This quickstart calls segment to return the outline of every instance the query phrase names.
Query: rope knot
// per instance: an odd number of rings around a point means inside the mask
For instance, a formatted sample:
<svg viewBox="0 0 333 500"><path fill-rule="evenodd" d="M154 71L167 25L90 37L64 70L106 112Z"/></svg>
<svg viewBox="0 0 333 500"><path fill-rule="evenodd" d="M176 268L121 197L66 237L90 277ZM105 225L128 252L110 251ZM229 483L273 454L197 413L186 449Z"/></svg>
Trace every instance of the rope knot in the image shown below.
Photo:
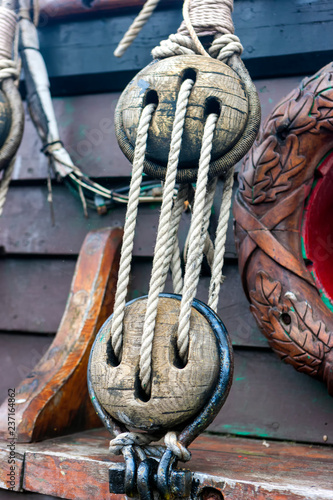
<svg viewBox="0 0 333 500"><path fill-rule="evenodd" d="M191 454L184 445L183 445L178 441L178 437L176 433L174 432L168 432L165 437L164 440L167 449L171 450L175 456L184 462L189 461L191 458Z"/></svg>
<svg viewBox="0 0 333 500"><path fill-rule="evenodd" d="M3 59L1 60L0 61L0 82L8 78L12 78L15 80L19 78L19 70L18 70L16 62L10 59Z"/></svg>
<svg viewBox="0 0 333 500"><path fill-rule="evenodd" d="M117 455L121 455L122 449L126 446L141 446L143 447L150 444L154 439L146 434L133 432L125 432L118 435L110 441L109 450L111 454Z"/></svg>
<svg viewBox="0 0 333 500"><path fill-rule="evenodd" d="M243 51L243 47L239 39L236 35L232 34L224 34L215 39L212 44L209 50L209 54L213 57L221 61L225 61L234 54L238 54L241 55Z"/></svg>

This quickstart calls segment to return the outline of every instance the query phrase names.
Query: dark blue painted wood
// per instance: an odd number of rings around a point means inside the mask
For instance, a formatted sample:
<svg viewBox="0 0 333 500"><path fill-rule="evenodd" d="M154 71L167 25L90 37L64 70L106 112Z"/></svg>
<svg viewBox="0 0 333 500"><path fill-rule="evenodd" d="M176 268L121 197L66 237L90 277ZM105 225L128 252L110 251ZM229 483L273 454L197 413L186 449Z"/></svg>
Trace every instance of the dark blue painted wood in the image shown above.
<svg viewBox="0 0 333 500"><path fill-rule="evenodd" d="M134 18L135 13L112 16L95 19L64 22L57 24L48 23L40 29L41 50L45 58L51 80L53 92L57 94L75 93L80 94L91 92L111 90L121 90L134 74L151 61L150 51L154 46L177 30L182 18L180 6L170 9L158 10L148 22L132 46L121 59L114 58L113 52L118 42ZM243 58L253 78L301 74L310 74L329 62L333 57L333 2L329 0L235 0L234 19L236 32L245 47Z"/></svg>

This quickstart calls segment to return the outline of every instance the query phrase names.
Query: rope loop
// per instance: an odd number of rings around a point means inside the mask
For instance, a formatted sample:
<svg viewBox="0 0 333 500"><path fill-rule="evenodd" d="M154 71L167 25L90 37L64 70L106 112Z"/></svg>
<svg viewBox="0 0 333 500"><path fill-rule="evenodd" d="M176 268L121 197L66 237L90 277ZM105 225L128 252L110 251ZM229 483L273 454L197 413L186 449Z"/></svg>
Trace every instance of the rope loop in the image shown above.
<svg viewBox="0 0 333 500"><path fill-rule="evenodd" d="M224 62L228 59L235 54L241 55L243 51L243 47L239 39L236 35L232 34L223 34L225 35L218 36L213 42L209 50L209 54L213 57Z"/></svg>
<svg viewBox="0 0 333 500"><path fill-rule="evenodd" d="M16 62L10 59L4 59L0 60L0 82L8 78L13 78L11 79L17 80L19 77L19 70L18 70Z"/></svg>
<svg viewBox="0 0 333 500"><path fill-rule="evenodd" d="M159 458L165 453L166 449L171 450L176 457L183 462L189 461L191 458L191 454L184 445L181 444L178 440L178 436L176 432L169 432L165 435L164 440L165 446L161 445L156 445L150 446L150 444L158 438L143 433L135 432L125 432L118 435L110 441L109 448L109 452L114 455L121 455L123 452L125 447L132 446L139 456L141 455Z"/></svg>
<svg viewBox="0 0 333 500"><path fill-rule="evenodd" d="M168 432L165 437L164 440L167 449L171 450L176 457L180 460L184 462L188 462L191 458L191 454L184 445L183 445L178 441L178 437L176 432Z"/></svg>
<svg viewBox="0 0 333 500"><path fill-rule="evenodd" d="M234 35L234 25L232 19L233 4L235 0L185 0L183 8L183 17L184 19L179 28L177 34L170 35L168 39L161 41L159 46L155 47L152 51L152 55L154 59L160 59L177 55L187 55L200 54L209 57L215 57L224 62L228 60L233 54L242 54L243 48L238 37ZM137 36L152 14L160 0L147 0L142 9L118 45L114 53L115 57L121 57ZM214 36L215 39L207 53L199 38L203 36Z"/></svg>
<svg viewBox="0 0 333 500"><path fill-rule="evenodd" d="M161 59L174 56L181 55L192 55L196 54L196 50L195 45L192 39L187 36L178 33L176 34L171 34L167 40L162 40L159 45L155 47L152 51L152 55L154 59Z"/></svg>

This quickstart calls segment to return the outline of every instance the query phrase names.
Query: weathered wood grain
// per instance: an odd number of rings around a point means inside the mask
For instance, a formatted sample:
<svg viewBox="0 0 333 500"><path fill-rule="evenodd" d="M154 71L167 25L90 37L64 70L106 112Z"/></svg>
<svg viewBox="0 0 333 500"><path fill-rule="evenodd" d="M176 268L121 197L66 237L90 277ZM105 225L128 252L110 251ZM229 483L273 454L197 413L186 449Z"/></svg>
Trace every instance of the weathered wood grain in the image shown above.
<svg viewBox="0 0 333 500"><path fill-rule="evenodd" d="M53 334L57 331L65 306L75 266L75 260L70 259L32 258L26 259L20 257L0 259L0 301L6 314L0 314L0 331L48 334ZM241 289L241 282L236 262L227 261L224 266L225 283L221 290L218 313L225 324L234 345L261 347L267 346L267 340L259 331L253 317L250 313L247 300ZM148 294L148 289L152 263L150 259L135 258L133 263L129 295L129 300ZM209 281L209 276L202 276L199 283L197 298L207 303ZM166 284L166 292L173 292L170 274ZM34 355L35 362L30 367L30 371L38 360ZM6 348L6 340L1 345Z"/></svg>
<svg viewBox="0 0 333 500"><path fill-rule="evenodd" d="M191 446L192 460L185 466L192 470L201 487L214 487L228 499L235 500L319 500L331 499L333 494L333 485L331 471L333 459L333 452L331 448L279 442L226 437L208 436L200 436ZM34 445L20 445L20 453L25 452L25 463L23 483L24 490L72 499L89 500L93 497L114 500L124 500L124 496L110 495L108 491L108 468L111 464L119 461L119 457L110 457L107 450L109 438L107 431L100 430L76 434Z"/></svg>
<svg viewBox="0 0 333 500"><path fill-rule="evenodd" d="M161 298L158 305L152 351L152 372L150 382L146 386L148 390L148 398L144 388L140 392L137 387L143 383L139 378L141 341L147 305L147 299L138 300L126 307L124 319L121 363L116 366L114 355L110 357L111 329L111 321L106 322L96 338L90 360L89 377L97 399L104 409L117 420L130 427L145 430L158 431L172 429L195 416L206 404L216 384L219 367L219 354L214 332L205 317L192 307L187 361L184 367L176 363L180 355L176 351L176 329L179 322L180 300L169 298Z"/></svg>
<svg viewBox="0 0 333 500"><path fill-rule="evenodd" d="M0 490L0 500L56 500L60 498L61 497L56 497L47 495L43 495L38 493L20 492L22 493L17 492L17 493L10 491Z"/></svg>
<svg viewBox="0 0 333 500"><path fill-rule="evenodd" d="M227 433L243 436L280 439L313 443L323 443L333 444L333 411L332 398L328 395L325 385L321 382L296 372L293 368L280 362L276 355L268 351L262 350L243 350L235 348L235 370L233 384L228 398L222 410L208 430L217 433ZM45 340L41 352L35 339L31 340L26 336L15 336L17 343L7 343L13 347L7 351L0 349L0 371L4 396L12 383L18 383L21 379L22 365L25 376L34 363L24 359L24 354L34 357L37 362L37 355L41 356L48 345ZM322 438L327 435L327 442Z"/></svg>
<svg viewBox="0 0 333 500"><path fill-rule="evenodd" d="M4 441L0 446L0 499L2 499L2 489L6 489L13 488L12 491L19 491L21 487L23 476L23 470L24 454L15 448L15 452L13 448L14 457L9 455L11 450L6 445L11 442L7 441ZM11 482L9 474L14 472ZM13 461L15 462L8 463L8 460ZM10 469L11 465L14 469Z"/></svg>
<svg viewBox="0 0 333 500"><path fill-rule="evenodd" d="M114 131L114 112L120 93L110 93L65 97L52 99L60 131L60 135L73 160L85 173L94 178L111 178L121 179L123 183L128 183L131 172L131 165L119 148ZM21 146L18 151L13 177L13 181L43 181L47 178L48 170L48 163L46 158L40 150L41 144L28 113L26 113L24 134ZM299 84L300 77L291 77L287 78L265 79L254 82L257 88L262 110L262 119L264 120L280 100Z"/></svg>
<svg viewBox="0 0 333 500"><path fill-rule="evenodd" d="M88 233L82 246L65 311L56 336L48 350L33 370L16 389L16 439L21 442L33 441L56 435L61 435L73 429L85 429L98 425L98 420L89 399L86 382L86 373L90 349L98 330L112 310L118 269L122 230L118 228L108 229ZM0 434L4 439L8 434L7 414L7 399L0 408Z"/></svg>
<svg viewBox="0 0 333 500"><path fill-rule="evenodd" d="M147 157L155 164L167 166L177 100L182 83L186 79L192 80L193 84L188 100L187 110L182 138L182 147L179 159L179 168L197 168L200 156L206 114L213 112L218 115L212 145L212 162L219 159L240 140L248 119L249 103L240 79L236 72L223 63L201 56L180 56L164 59L142 70L131 82L122 93L117 108L117 115L122 118L116 133L121 142L121 132L125 132L127 148L123 143L122 148L125 153L129 144L134 148L135 146L139 122L143 107L149 98L157 100L158 104L150 122L150 131L147 143Z"/></svg>

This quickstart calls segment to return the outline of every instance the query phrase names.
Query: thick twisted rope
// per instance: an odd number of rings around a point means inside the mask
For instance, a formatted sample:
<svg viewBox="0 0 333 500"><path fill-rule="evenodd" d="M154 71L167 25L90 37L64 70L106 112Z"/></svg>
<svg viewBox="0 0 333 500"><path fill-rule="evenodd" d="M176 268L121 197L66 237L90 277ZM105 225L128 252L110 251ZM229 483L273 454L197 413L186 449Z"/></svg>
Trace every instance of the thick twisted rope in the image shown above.
<svg viewBox="0 0 333 500"><path fill-rule="evenodd" d="M172 213L173 196L184 128L185 118L188 102L191 90L194 84L193 80L187 79L182 84L178 95L172 132L171 140L164 191L155 249L154 254L153 265L149 288L149 292L145 317L140 354L140 370L139 375L143 389L149 392L150 388L152 343L155 327L159 294L164 287L163 278L165 281L166 275L164 272L164 260L170 237L169 230Z"/></svg>
<svg viewBox="0 0 333 500"><path fill-rule="evenodd" d="M146 434L134 432L126 432L117 435L115 438L110 441L109 450L111 454L120 455L123 451L124 447L129 446L133 446L136 450L140 449L148 456L160 458L167 449L170 449L178 459L184 462L189 461L191 457L191 453L178 440L177 433L173 432L168 432L164 438L165 446L161 445L156 445L150 446L150 444L157 439L153 436Z"/></svg>
<svg viewBox="0 0 333 500"><path fill-rule="evenodd" d="M119 359L121 355L122 343L122 334L124 313L131 266L133 245L141 184L148 135L148 131L152 116L156 106L155 104L148 104L143 110L140 118L135 148L135 153L133 163L133 170L129 193L129 197L126 215L122 248L118 276L112 325L111 330L112 346L116 357Z"/></svg>
<svg viewBox="0 0 333 500"><path fill-rule="evenodd" d="M159 46L152 50L152 54L154 58L163 58L175 55L186 55L199 54L214 57L222 61L225 61L234 54L242 54L243 48L238 37L234 35L234 27L231 15L233 8L233 0L207 0L204 2L201 0L184 0L183 15L184 20L178 30L178 33L161 42ZM115 57L121 57L137 36L152 14L160 0L147 0L142 9L118 45L114 53ZM198 37L206 35L216 36L216 37L207 53Z"/></svg>
<svg viewBox="0 0 333 500"><path fill-rule="evenodd" d="M209 214L213 200L216 184L216 179L211 182L209 191L207 190L208 176L208 172L210 164L213 138L218 115L214 114L208 115L204 129L203 138L199 162L197 185L194 202L193 213L190 230L188 259L187 261L184 280L183 294L181 302L179 325L177 335L177 345L180 357L186 363L188 351L191 308L198 284L203 253L203 248L209 221Z"/></svg>
<svg viewBox="0 0 333 500"><path fill-rule="evenodd" d="M199 54L216 58L222 61L226 61L234 54L242 54L243 48L239 39L234 33L234 27L231 14L233 9L233 0L207 0L203 3L202 0L185 0L183 8L183 15L184 19L176 35L171 35L168 39L161 42L159 46L152 50L152 54L154 58L161 58L185 54ZM207 52L200 41L199 36L215 36L215 39Z"/></svg>
<svg viewBox="0 0 333 500"><path fill-rule="evenodd" d="M221 279L224 260L225 248L229 217L232 199L232 191L234 180L234 168L231 168L228 172L224 186L218 225L216 232L214 257L213 258L213 262L211 266L212 274L210 282L208 301L208 305L216 312L218 303L221 282L223 282L223 278Z"/></svg>
<svg viewBox="0 0 333 500"><path fill-rule="evenodd" d="M0 183L0 216L2 215L7 195L10 183L14 168L15 164L15 156L11 161L8 167L4 170Z"/></svg>
<svg viewBox="0 0 333 500"><path fill-rule="evenodd" d="M165 253L164 265L162 282L161 293L163 292L166 278L170 267L172 276L173 288L174 292L178 294L182 293L183 282L182 273L180 253L179 245L177 235L179 227L181 216L184 210L185 203L188 195L188 184L184 184L179 186L177 197L174 204L170 223L169 236Z"/></svg>
<svg viewBox="0 0 333 500"><path fill-rule="evenodd" d="M16 80L19 76L19 72L17 62L11 59L13 50L13 43L17 27L17 16L13 10L1 6L0 9L0 83L2 84L4 80L11 79ZM0 217L2 214L15 164L15 156L10 160L8 165L4 169L0 183ZM4 149L7 147L5 143Z"/></svg>
<svg viewBox="0 0 333 500"><path fill-rule="evenodd" d="M127 31L118 45L114 53L115 57L121 57L127 49L132 43L151 16L156 7L160 0L147 0L141 11Z"/></svg>

